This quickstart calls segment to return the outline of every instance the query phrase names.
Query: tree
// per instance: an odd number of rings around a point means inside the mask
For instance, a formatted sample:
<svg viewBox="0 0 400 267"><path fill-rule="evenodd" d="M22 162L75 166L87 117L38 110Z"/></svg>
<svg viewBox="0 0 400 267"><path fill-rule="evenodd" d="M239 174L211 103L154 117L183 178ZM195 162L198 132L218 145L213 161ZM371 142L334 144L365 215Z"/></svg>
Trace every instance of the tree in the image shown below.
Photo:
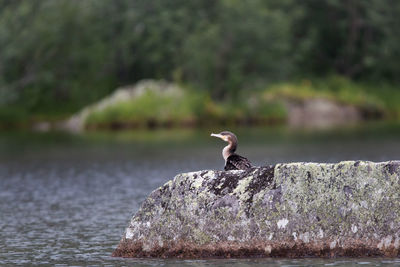
<svg viewBox="0 0 400 267"><path fill-rule="evenodd" d="M215 20L210 23L205 23L189 36L183 49L185 54L184 67L185 77L199 86L208 89L216 99L222 99L228 96L237 96L240 89L253 87L259 82L274 81L288 77L291 67L289 55L289 32L290 22L282 11L271 7L263 1L219 1L218 3Z"/></svg>
<svg viewBox="0 0 400 267"><path fill-rule="evenodd" d="M295 17L293 25L293 38L292 42L296 57L296 65L311 74L324 75L331 73L337 73L354 79L361 79L373 76L377 79L386 77L393 81L397 79L395 74L398 68L392 64L397 61L399 50L399 34L400 19L398 15L400 10L400 3L396 1L367 0L363 1L349 0L310 0L294 2L291 8L292 13L296 10L299 15Z"/></svg>

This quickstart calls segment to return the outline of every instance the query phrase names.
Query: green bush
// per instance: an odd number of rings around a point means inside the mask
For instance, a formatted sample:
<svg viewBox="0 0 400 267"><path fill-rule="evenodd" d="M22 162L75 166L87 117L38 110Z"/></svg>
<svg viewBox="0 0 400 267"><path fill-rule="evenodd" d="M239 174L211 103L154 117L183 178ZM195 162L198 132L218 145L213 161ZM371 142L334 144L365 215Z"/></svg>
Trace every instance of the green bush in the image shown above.
<svg viewBox="0 0 400 267"><path fill-rule="evenodd" d="M125 127L151 127L209 125L231 125L247 123L261 123L277 121L283 121L286 117L286 112L283 106L279 102L263 101L258 101L256 97L250 97L256 101L253 104L250 98L245 101L234 101L215 102L207 93L190 90L185 90L182 94L170 95L162 95L149 91L137 98L117 103L100 111L94 111L86 118L86 127L92 128L120 126Z"/></svg>
<svg viewBox="0 0 400 267"><path fill-rule="evenodd" d="M89 127L99 125L106 125L114 123L124 124L136 126L145 126L149 124L155 125L180 125L193 123L196 118L202 116L206 110L201 106L205 99L202 95L186 93L178 96L170 96L160 95L150 91L149 91L139 97L131 100L125 101L109 107L101 111L95 112L89 115L86 122Z"/></svg>

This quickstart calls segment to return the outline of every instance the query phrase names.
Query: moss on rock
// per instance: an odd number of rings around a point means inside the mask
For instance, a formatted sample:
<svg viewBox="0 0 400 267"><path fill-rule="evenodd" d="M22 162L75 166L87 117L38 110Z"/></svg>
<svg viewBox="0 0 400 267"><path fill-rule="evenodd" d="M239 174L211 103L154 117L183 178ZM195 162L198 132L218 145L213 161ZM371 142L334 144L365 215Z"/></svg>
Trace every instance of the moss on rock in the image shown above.
<svg viewBox="0 0 400 267"><path fill-rule="evenodd" d="M334 164L306 163L279 164L237 171L203 171L180 174L163 186L152 192L132 219L118 247L114 252L113 256L134 257L192 257L299 256L400 256L400 161L378 163L359 161L347 161Z"/></svg>

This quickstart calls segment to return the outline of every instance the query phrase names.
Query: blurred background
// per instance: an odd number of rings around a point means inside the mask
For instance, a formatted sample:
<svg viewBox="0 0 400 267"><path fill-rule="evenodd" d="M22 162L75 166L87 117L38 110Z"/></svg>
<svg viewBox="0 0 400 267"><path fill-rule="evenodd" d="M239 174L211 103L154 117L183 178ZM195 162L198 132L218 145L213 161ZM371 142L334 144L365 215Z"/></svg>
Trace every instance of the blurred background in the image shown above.
<svg viewBox="0 0 400 267"><path fill-rule="evenodd" d="M145 79L152 79L158 88L161 80L172 83L181 94L142 93L103 107L83 119L83 128L123 128L236 124L304 124L304 114L324 113L329 125L341 122L347 118L352 121L375 119L399 120L400 116L400 5L397 1L315 0L302 1L286 0L250 1L220 0L187 1L183 0L126 1L122 0L112 1L24 0L20 1L0 0L0 125L3 129L16 128L40 128L63 127L59 123L82 109L107 97L121 87L129 86L133 91L136 84ZM316 115L308 119L322 120Z"/></svg>
<svg viewBox="0 0 400 267"><path fill-rule="evenodd" d="M296 161L336 162L343 160L367 160L380 161L400 159L400 1L382 0L218 0L80 0L0 0L0 265L50 264L87 265L169 265L184 264L191 266L214 265L211 261L174 262L115 259L110 257L131 217L149 193L179 173L204 169L222 169L224 165L221 153L224 143L209 136L212 131L231 130L239 137L238 153L248 158L256 165ZM231 260L225 265L254 266L263 262ZM307 260L303 265L322 265L336 260ZM272 259L268 263L276 266L295 263ZM357 263L352 259L345 264Z"/></svg>

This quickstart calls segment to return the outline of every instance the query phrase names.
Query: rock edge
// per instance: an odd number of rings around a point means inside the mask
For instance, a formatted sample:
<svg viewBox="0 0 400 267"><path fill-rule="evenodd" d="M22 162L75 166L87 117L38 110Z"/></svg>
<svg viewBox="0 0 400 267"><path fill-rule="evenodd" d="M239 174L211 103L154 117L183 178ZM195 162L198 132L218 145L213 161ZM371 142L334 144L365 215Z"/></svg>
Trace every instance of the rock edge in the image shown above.
<svg viewBox="0 0 400 267"><path fill-rule="evenodd" d="M392 161L379 163L360 161L347 161L335 164L315 163L293 163L259 167L243 171L203 171L180 174L163 186L152 192L132 219L123 237L113 255L119 257L203 258L212 257L302 257L306 256L325 257L345 256L350 257L381 256L400 257L400 161Z"/></svg>

